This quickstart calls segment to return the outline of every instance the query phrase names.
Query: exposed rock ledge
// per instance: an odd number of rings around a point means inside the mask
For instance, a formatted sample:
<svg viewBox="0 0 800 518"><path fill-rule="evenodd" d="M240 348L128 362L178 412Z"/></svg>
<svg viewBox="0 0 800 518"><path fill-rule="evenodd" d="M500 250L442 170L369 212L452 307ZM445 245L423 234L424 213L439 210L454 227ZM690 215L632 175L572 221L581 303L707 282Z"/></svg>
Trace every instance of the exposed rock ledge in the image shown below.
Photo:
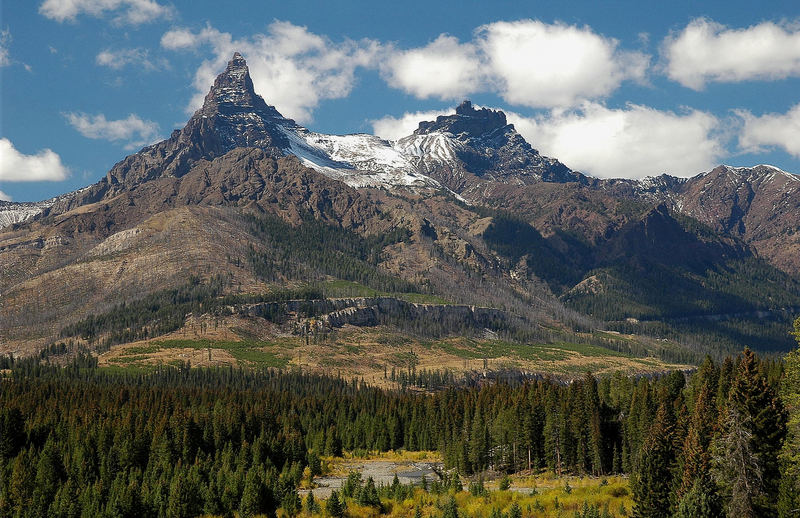
<svg viewBox="0 0 800 518"><path fill-rule="evenodd" d="M261 317L282 313L312 313L319 315L318 320L331 327L338 328L348 324L358 326L373 326L385 323L389 320L399 318L410 321L418 320L435 321L446 326L450 325L483 328L496 328L508 319L506 313L498 309L464 305L418 304L391 297L372 297L370 298L354 298L309 300L293 300L285 302L261 303L244 306L241 311L250 316Z"/></svg>

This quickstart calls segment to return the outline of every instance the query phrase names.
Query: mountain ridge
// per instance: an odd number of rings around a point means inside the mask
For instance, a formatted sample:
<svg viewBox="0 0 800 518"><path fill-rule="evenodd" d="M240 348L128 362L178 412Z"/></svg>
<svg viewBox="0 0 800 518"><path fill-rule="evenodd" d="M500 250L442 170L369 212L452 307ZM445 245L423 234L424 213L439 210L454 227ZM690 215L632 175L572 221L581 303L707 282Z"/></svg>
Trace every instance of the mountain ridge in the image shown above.
<svg viewBox="0 0 800 518"><path fill-rule="evenodd" d="M32 219L0 229L0 252L7 267L0 276L0 317L14 324L0 332L0 340L31 340L40 345L60 327L103 310L134 294L181 284L190 270L204 277L226 274L234 293L263 291L276 283L357 281L382 292L381 285L402 286L461 304L503 307L519 317L523 327L506 332L539 337L542 329L580 330L618 326L627 319L676 319L694 315L746 313L800 305L800 291L793 256L784 252L780 244L797 245L799 237L785 230L797 225L793 176L773 168L719 168L689 180L663 175L638 181L593 179L540 154L509 125L503 112L462 103L453 114L422 122L413 134L393 142L362 134L339 136L315 133L284 117L254 92L244 58L237 53L213 84L202 108L168 138L118 162L100 182L37 209ZM768 233L770 212L762 209L777 194L784 196L779 227ZM29 327L39 326L37 338L24 338ZM761 256L783 266L775 271ZM728 182L725 175L738 175L739 183Z"/></svg>
<svg viewBox="0 0 800 518"><path fill-rule="evenodd" d="M216 79L199 110L192 116L183 129L173 131L169 139L147 147L114 165L105 178L96 184L42 202L24 203L3 202L0 206L0 228L52 211L61 212L117 192L117 186L126 182L135 183L157 176L180 176L199 158L211 159L237 147L258 147L276 155L295 154L306 165L355 187L401 188L405 187L446 188L469 197L471 192L480 190L479 178L508 183L529 183L541 180L552 182L576 182L600 189L610 189L624 195L648 198L652 201L672 201L676 210L683 211L687 203L681 198L670 200L685 186L713 174L721 168L729 172L753 171L782 174L800 182L800 177L768 165L748 167L721 166L690 178L681 178L664 174L639 180L593 178L571 170L556 159L544 157L519 135L501 110L476 108L467 99L457 107L454 115L441 115L434 121L421 121L414 132L393 142L369 134L326 135L310 131L283 116L256 93L244 58L236 51L223 72ZM687 215L699 214L696 209L688 209Z"/></svg>

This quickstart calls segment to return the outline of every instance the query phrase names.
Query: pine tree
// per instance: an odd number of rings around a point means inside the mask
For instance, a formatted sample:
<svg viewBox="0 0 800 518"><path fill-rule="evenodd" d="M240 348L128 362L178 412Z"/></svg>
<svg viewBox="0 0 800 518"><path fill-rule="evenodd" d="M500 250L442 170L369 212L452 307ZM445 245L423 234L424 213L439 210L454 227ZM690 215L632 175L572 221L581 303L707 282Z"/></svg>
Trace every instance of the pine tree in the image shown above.
<svg viewBox="0 0 800 518"><path fill-rule="evenodd" d="M336 457L340 457L342 454L342 442L338 435L337 431L334 427L328 431L326 439L325 448L325 452L329 455Z"/></svg>
<svg viewBox="0 0 800 518"><path fill-rule="evenodd" d="M713 424L716 420L715 409L711 401L710 383L705 383L700 389L693 404L694 409L688 433L683 448L682 468L680 484L675 498L679 500L694 487L699 479L701 488L710 487L710 468L711 460L710 445L713 432Z"/></svg>
<svg viewBox="0 0 800 518"><path fill-rule="evenodd" d="M306 511L310 514L312 514L319 511L319 504L315 500L314 496L313 491L309 491L307 498L306 496L305 507Z"/></svg>
<svg viewBox="0 0 800 518"><path fill-rule="evenodd" d="M759 513L766 515L775 514L780 480L780 471L779 456L786 432L786 414L781 400L774 389L769 383L763 371L763 366L756 356L749 348L744 348L735 378L732 383L728 403L730 408L735 410L744 419L750 439L749 449L752 453L761 471L763 494L755 504Z"/></svg>
<svg viewBox="0 0 800 518"><path fill-rule="evenodd" d="M722 510L721 503L713 483L708 477L696 478L693 485L683 496L678 503L676 512L673 518L717 518L722 516Z"/></svg>
<svg viewBox="0 0 800 518"><path fill-rule="evenodd" d="M675 460L675 455L673 439L674 429L674 419L670 402L662 401L641 453L638 469L632 482L635 506L633 515L638 518L667 518L671 517L670 506L670 500L672 485L672 472Z"/></svg>
<svg viewBox="0 0 800 518"><path fill-rule="evenodd" d="M447 501L444 507L442 518L459 518L460 514L459 514L456 501L454 497L450 496Z"/></svg>
<svg viewBox="0 0 800 518"><path fill-rule="evenodd" d="M246 477L239 507L239 513L241 518L249 518L264 511L264 494L266 490L266 486L258 469L254 467L248 471Z"/></svg>
<svg viewBox="0 0 800 518"><path fill-rule="evenodd" d="M196 516L200 513L201 505L198 488L195 488L186 475L184 469L178 467L169 487L169 495L167 509L166 513L168 518L177 518L189 516Z"/></svg>
<svg viewBox="0 0 800 518"><path fill-rule="evenodd" d="M340 500L338 493L333 490L326 504L326 509L329 515L334 518L342 518L344 515L344 507Z"/></svg>
<svg viewBox="0 0 800 518"><path fill-rule="evenodd" d="M722 491L726 501L726 509L728 516L739 518L755 518L761 515L758 509L758 502L763 499L762 472L758 456L751 450L752 438L750 416L741 414L735 406L731 406L725 411L720 434L714 445L714 456L713 461L715 478Z"/></svg>
<svg viewBox="0 0 800 518"><path fill-rule="evenodd" d="M511 485L511 480L510 478L507 474L503 474L503 475L500 480L498 486L499 490L504 491L509 490Z"/></svg>
<svg viewBox="0 0 800 518"><path fill-rule="evenodd" d="M471 471L474 472L481 471L487 467L487 457L489 442L487 428L482 414L479 410L473 419L471 429L470 436L469 453L468 453Z"/></svg>
<svg viewBox="0 0 800 518"><path fill-rule="evenodd" d="M588 453L592 474L596 476L601 475L605 473L602 430L602 423L601 414L602 406L599 394L597 381L591 373L587 373L584 378L584 406L588 429Z"/></svg>
<svg viewBox="0 0 800 518"><path fill-rule="evenodd" d="M640 452L654 418L653 404L649 381L642 379L634 387L630 402L629 415L624 424L625 428L625 440L623 444L622 467L624 472L635 473L638 468Z"/></svg>
<svg viewBox="0 0 800 518"><path fill-rule="evenodd" d="M294 517L301 511L301 502L296 490L292 486L285 493L281 501L281 506L287 516Z"/></svg>
<svg viewBox="0 0 800 518"><path fill-rule="evenodd" d="M788 414L787 427L787 435L781 453L781 479L778 502L778 514L780 518L787 518L797 516L797 509L800 509L800 347L786 355L784 362L784 376L781 382L780 393ZM800 317L794 321L794 336L800 345Z"/></svg>
<svg viewBox="0 0 800 518"><path fill-rule="evenodd" d="M551 388L547 398L547 409L545 413L545 421L543 429L546 462L548 467L554 471L558 476L561 476L564 464L563 459L563 455L565 439L564 435L565 425L564 411L558 397L557 389Z"/></svg>
<svg viewBox="0 0 800 518"><path fill-rule="evenodd" d="M735 363L729 355L724 360L720 369L719 377L717 385L717 394L715 399L718 407L721 408L727 405L730 389L735 373Z"/></svg>
<svg viewBox="0 0 800 518"><path fill-rule="evenodd" d="M381 504L374 481L372 477L368 477L366 484L364 486L360 491L358 501L360 505L374 507L380 509Z"/></svg>
<svg viewBox="0 0 800 518"><path fill-rule="evenodd" d="M39 460L37 464L33 495L33 508L37 514L44 516L55 496L61 481L65 476L61 458L57 451L54 438L51 435L48 439L39 455Z"/></svg>

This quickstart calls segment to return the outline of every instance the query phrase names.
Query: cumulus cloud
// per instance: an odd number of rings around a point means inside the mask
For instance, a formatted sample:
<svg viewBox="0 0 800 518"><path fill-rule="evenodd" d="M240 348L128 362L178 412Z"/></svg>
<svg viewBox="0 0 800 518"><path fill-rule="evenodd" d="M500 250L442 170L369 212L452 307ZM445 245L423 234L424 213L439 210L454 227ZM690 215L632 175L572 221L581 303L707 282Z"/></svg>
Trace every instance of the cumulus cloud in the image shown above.
<svg viewBox="0 0 800 518"><path fill-rule="evenodd" d="M12 198L8 195L2 191L0 191L0 201L12 201Z"/></svg>
<svg viewBox="0 0 800 518"><path fill-rule="evenodd" d="M174 15L172 7L160 4L154 0L44 0L39 9L39 13L58 22L73 21L81 14L86 14L98 18L103 17L108 13L115 13L113 21L118 24L136 25L161 19L169 19Z"/></svg>
<svg viewBox="0 0 800 518"><path fill-rule="evenodd" d="M549 25L534 19L512 22L498 22L481 27L478 31L479 43L486 56L488 65L500 94L507 102L532 107L566 107L575 105L579 100L602 98L616 90L624 80L643 80L649 64L649 58L641 53L618 50L618 41L597 34L588 27L569 26L559 23Z"/></svg>
<svg viewBox="0 0 800 518"><path fill-rule="evenodd" d="M210 27L206 28L196 33L188 29L182 28L173 29L165 33L162 37L160 42L162 47L170 50L191 49L195 48L205 42L213 42L221 33Z"/></svg>
<svg viewBox="0 0 800 518"><path fill-rule="evenodd" d="M629 104L624 109L612 109L598 103L587 102L578 108L566 111L556 110L530 118L508 112L508 119L532 145L545 155L555 157L570 167L601 178L637 178L664 173L685 177L710 169L725 153L725 136L720 130L719 120L709 113L688 109L681 113L661 111L645 106Z"/></svg>
<svg viewBox="0 0 800 518"><path fill-rule="evenodd" d="M158 67L150 60L148 50L140 48L133 48L129 49L124 49L114 50L106 49L98 53L95 61L97 65L108 67L115 70L119 70L129 65L137 66L145 70L153 70Z"/></svg>
<svg viewBox="0 0 800 518"><path fill-rule="evenodd" d="M393 86L420 98L436 97L442 99L450 99L459 98L477 90L482 81L481 66L475 45L469 44L460 44L457 38L443 34L425 47L392 53L389 58L381 67L386 81Z"/></svg>
<svg viewBox="0 0 800 518"><path fill-rule="evenodd" d="M626 80L644 81L650 58L642 53L620 50L618 41L598 34L587 27L570 26L561 23L549 24L536 20L522 20L513 22L498 22L478 27L472 41L463 43L450 36L442 35L427 46L408 50L394 50L382 66L383 76L390 85L419 97L457 98L480 91L490 91L500 94L507 102L517 105L543 108L575 106L584 100L607 97Z"/></svg>
<svg viewBox="0 0 800 518"><path fill-rule="evenodd" d="M689 23L683 31L666 39L661 47L666 63L666 71L670 78L687 87L697 90L703 89L708 82L735 82L760 79L778 79L800 76L800 27L770 22L765 22L743 29L731 29L707 19L696 19Z"/></svg>
<svg viewBox="0 0 800 518"><path fill-rule="evenodd" d="M333 42L325 37L312 33L305 27L277 20L269 25L265 34L257 34L247 38L235 39L228 33L221 32L210 26L196 32L183 28L178 28L165 33L160 41L163 48L174 50L186 50L209 45L215 57L202 62L195 74L194 85L196 90L187 111L191 113L202 105L202 101L214 79L224 68L234 51L240 51L247 60L256 91L284 115L302 122L311 121L313 111L321 100L346 97L355 85L355 70L359 67L374 66L376 56L381 50L381 45L371 40Z"/></svg>
<svg viewBox="0 0 800 518"><path fill-rule="evenodd" d="M49 149L44 149L33 155L25 155L16 150L11 141L6 138L0 138L0 181L11 182L46 181L62 181L68 176L69 171L62 163L59 155Z"/></svg>
<svg viewBox="0 0 800 518"><path fill-rule="evenodd" d="M374 134L388 140L395 140L412 134L418 127L420 121L432 121L441 115L453 114L454 110L429 111L406 113L399 117L388 116L375 120L371 121Z"/></svg>
<svg viewBox="0 0 800 518"><path fill-rule="evenodd" d="M779 147L794 156L800 158L800 104L797 104L785 114L772 113L759 116L755 116L748 111L741 110L735 111L743 120L743 126L739 138L739 145L745 152L762 152L769 147Z"/></svg>
<svg viewBox="0 0 800 518"><path fill-rule="evenodd" d="M144 120L132 113L126 119L112 120L107 120L104 114L90 115L83 113L66 113L64 115L70 125L85 137L95 139L102 139L112 141L126 141L125 149L131 149L152 143L157 139L159 128L158 124L152 121Z"/></svg>
<svg viewBox="0 0 800 518"><path fill-rule="evenodd" d="M0 32L0 67L6 66L11 64L10 54L8 47L12 38L8 29L7 29Z"/></svg>

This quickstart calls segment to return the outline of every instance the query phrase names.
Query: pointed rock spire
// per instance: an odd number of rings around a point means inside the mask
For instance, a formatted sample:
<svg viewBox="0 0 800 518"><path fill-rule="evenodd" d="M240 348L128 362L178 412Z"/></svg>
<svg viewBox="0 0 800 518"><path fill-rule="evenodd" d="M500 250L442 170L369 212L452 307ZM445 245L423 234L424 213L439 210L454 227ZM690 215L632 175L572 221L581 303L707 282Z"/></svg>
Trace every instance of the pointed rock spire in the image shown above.
<svg viewBox="0 0 800 518"><path fill-rule="evenodd" d="M255 112L266 116L277 117L281 116L274 107L267 105L261 96L256 94L246 61L239 52L235 52L223 73L218 76L206 97L201 112L206 116L216 113L229 114L247 112Z"/></svg>

